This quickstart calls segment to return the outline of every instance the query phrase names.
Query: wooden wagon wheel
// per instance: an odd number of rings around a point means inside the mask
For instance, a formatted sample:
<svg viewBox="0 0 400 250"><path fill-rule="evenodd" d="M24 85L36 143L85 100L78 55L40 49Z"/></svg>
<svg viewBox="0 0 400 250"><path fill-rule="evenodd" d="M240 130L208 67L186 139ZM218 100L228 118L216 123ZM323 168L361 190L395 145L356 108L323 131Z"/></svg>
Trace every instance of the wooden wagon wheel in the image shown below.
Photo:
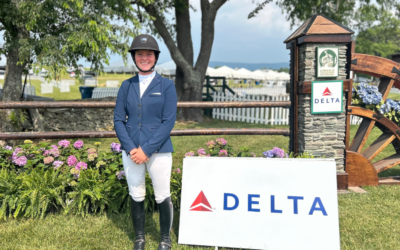
<svg viewBox="0 0 400 250"><path fill-rule="evenodd" d="M351 143L347 138L346 144L347 146L346 155L346 171L349 175L349 186L379 185L378 173L400 164L400 128L394 123L382 115L371 110L355 106L349 106L347 115L349 120L351 114L363 119ZM367 74L382 78L378 88L384 100L386 100L392 87L400 88L400 65L393 61L383 58L360 54L352 54L352 63L351 67L353 71ZM390 145L391 143L395 150L394 154L376 162L372 163L375 157ZM368 137L375 126L383 133L364 150ZM346 132L349 133L349 127Z"/></svg>

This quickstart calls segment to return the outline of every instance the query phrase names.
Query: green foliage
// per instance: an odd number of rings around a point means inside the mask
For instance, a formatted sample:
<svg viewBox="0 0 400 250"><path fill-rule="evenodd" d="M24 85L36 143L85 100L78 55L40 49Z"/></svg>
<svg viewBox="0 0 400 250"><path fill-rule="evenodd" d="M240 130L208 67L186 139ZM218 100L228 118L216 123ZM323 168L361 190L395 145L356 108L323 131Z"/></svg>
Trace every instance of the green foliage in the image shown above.
<svg viewBox="0 0 400 250"><path fill-rule="evenodd" d="M21 185L22 187L22 178L18 177L14 171L10 171L6 169L0 169L0 219L7 219L8 216L12 216L13 211L15 211L18 205L20 190Z"/></svg>
<svg viewBox="0 0 400 250"><path fill-rule="evenodd" d="M103 212L106 208L106 206L110 206L111 210L116 212L117 210L112 204L111 194L113 185L113 182L115 182L115 178L112 179L105 176L105 172L101 173L96 169L88 169L85 171L81 171L79 175L79 181L74 181L69 185L73 185L73 191L68 192L66 201L68 205L65 214L70 212L84 216L90 212L94 213L97 212Z"/></svg>
<svg viewBox="0 0 400 250"><path fill-rule="evenodd" d="M65 71L65 67L72 65L78 69L78 60L84 58L91 63L91 70L98 71L103 68L103 63L108 63L110 53L117 53L122 55L125 60L129 44L127 40L134 36L140 25L135 17L135 11L128 0L108 0L100 2L96 0L70 0L64 1L42 0L0 1L0 30L4 30L3 38L5 42L0 54L6 54L11 50L17 48L20 63L26 63L40 67L44 67L49 70L48 78L54 78L59 77L61 73Z"/></svg>
<svg viewBox="0 0 400 250"><path fill-rule="evenodd" d="M24 213L24 217L39 217L43 218L46 213L51 210L54 211L65 206L64 200L65 190L67 179L65 175L60 174L60 172L52 169L44 170L40 168L37 168L32 170L29 174L26 173L19 176L22 180L22 184L20 187L18 205L14 213L14 217L17 217L19 213Z"/></svg>
<svg viewBox="0 0 400 250"><path fill-rule="evenodd" d="M389 58L391 55L400 51L400 21L398 17L398 13L395 15L390 12L375 5L367 5L359 8L354 18L358 21L357 28L359 32L356 38L356 52L360 53Z"/></svg>

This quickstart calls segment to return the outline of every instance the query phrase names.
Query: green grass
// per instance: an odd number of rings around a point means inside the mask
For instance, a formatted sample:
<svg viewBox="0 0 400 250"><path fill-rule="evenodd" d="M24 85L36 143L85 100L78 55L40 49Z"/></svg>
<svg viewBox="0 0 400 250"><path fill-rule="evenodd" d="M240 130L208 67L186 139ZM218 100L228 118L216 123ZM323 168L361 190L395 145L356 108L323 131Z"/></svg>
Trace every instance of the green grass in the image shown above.
<svg viewBox="0 0 400 250"><path fill-rule="evenodd" d="M110 214L92 215L85 218L58 213L50 214L42 220L38 219L12 219L0 222L0 250L16 249L20 250L27 249L132 249L134 238L134 232L128 215L120 214ZM400 186L380 186L378 187L367 187L368 194L349 194L339 195L339 213L341 244L341 249L369 249L373 250L380 249L399 249L398 244L400 229ZM156 249L158 244L159 232L158 213L147 213L146 218L146 249ZM195 249L215 249L211 247L197 247L177 244L179 229L179 213L175 212L172 234L173 248L182 250Z"/></svg>
<svg viewBox="0 0 400 250"><path fill-rule="evenodd" d="M70 92L66 92L60 93L59 89L53 86L53 93L49 94L41 94L41 80L31 80L31 85L35 87L36 95L46 97L53 98L56 100L72 100L81 99L81 95L79 91L79 86L82 86L76 78L70 78L68 74L64 74L60 79L67 80L75 80L75 85L70 85ZM105 87L106 80L116 80L120 81L120 85L124 80L131 78L133 75L125 74L113 74L105 73L97 77L99 87ZM0 78L0 84L4 85L4 80Z"/></svg>
<svg viewBox="0 0 400 250"><path fill-rule="evenodd" d="M400 100L400 94L398 93L389 93L388 98L395 100Z"/></svg>
<svg viewBox="0 0 400 250"><path fill-rule="evenodd" d="M61 213L50 214L42 220L36 219L12 219L0 222L0 249L132 249L134 235L129 216L122 214L110 214L92 215L85 218L69 215L65 215ZM342 249L399 249L398 244L400 225L400 186L380 186L378 187L367 187L368 194L358 194L352 193L339 196L339 211L341 242ZM184 154L190 150L196 150L201 147L205 147L206 142L221 137L227 139L228 143L238 150L240 146L247 146L258 155L276 145L287 150L289 138L282 136L231 136L194 136L172 137L175 148L174 165L180 165ZM174 129L195 128L258 128L273 127L257 124L211 120L203 123L177 123ZM159 237L158 213L148 213L146 217L146 234L147 242L146 249L156 249ZM173 249L215 249L210 247L181 246L177 244L179 217L177 212L174 218L172 234L173 244ZM97 140L102 142L101 149L107 151L111 142L118 142L117 138L103 139L83 139L87 146L93 145ZM394 152L393 147L387 147L376 159L384 158ZM379 131L373 130L368 141L367 145L380 135ZM392 174L399 175L399 168L390 169ZM351 126L351 133L353 137L358 126ZM272 126L282 128L287 128L287 126Z"/></svg>

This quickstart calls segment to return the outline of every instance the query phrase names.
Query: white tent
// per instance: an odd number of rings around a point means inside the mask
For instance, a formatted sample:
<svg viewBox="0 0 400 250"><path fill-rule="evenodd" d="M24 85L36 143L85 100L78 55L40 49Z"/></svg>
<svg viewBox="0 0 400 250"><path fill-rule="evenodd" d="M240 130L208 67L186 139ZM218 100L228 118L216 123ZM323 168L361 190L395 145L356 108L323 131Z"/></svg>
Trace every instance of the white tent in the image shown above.
<svg viewBox="0 0 400 250"><path fill-rule="evenodd" d="M208 66L206 73L207 76L214 77L224 77L224 75L220 72L213 68L209 67Z"/></svg>
<svg viewBox="0 0 400 250"><path fill-rule="evenodd" d="M227 78L231 78L229 79L235 78L242 79L244 78L243 74L242 74L231 68L226 66L223 66L215 70L218 72L218 73Z"/></svg>
<svg viewBox="0 0 400 250"><path fill-rule="evenodd" d="M290 80L290 75L288 73L284 72L280 72L279 75L279 80Z"/></svg>
<svg viewBox="0 0 400 250"><path fill-rule="evenodd" d="M242 68L235 71L241 75L243 79L250 79L254 80L252 79L256 80L257 79L253 76L253 72L244 68Z"/></svg>
<svg viewBox="0 0 400 250"><path fill-rule="evenodd" d="M256 70L251 73L253 73L252 75L254 79L259 80L266 80L267 78L266 72L261 70Z"/></svg>

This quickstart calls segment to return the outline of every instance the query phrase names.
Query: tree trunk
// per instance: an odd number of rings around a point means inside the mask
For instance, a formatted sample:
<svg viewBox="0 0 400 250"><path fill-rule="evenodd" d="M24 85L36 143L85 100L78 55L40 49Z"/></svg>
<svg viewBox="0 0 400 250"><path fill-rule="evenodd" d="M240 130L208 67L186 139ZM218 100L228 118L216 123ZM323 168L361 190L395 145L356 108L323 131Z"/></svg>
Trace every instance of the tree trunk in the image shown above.
<svg viewBox="0 0 400 250"><path fill-rule="evenodd" d="M183 78L183 94L180 101L186 102L193 101L202 101L202 93L203 83L201 80L201 74L197 71L193 70L191 75L186 74ZM184 109L179 109L177 115L178 119L188 121L194 121L199 122L203 121L202 113L202 109L194 108L186 108Z"/></svg>
<svg viewBox="0 0 400 250"><path fill-rule="evenodd" d="M23 70L26 64L18 65L17 64L19 61L19 54L18 47L15 47L9 50L7 56L7 61L5 75L5 79L4 83L2 101L19 101L22 93L22 79ZM1 132L12 132L21 131L22 127L17 121L19 120L14 118L14 124L10 118L14 112L14 117L18 118L20 115L20 110L2 109L0 112L0 124ZM15 141L4 141L0 140L0 145L9 144L14 144Z"/></svg>

